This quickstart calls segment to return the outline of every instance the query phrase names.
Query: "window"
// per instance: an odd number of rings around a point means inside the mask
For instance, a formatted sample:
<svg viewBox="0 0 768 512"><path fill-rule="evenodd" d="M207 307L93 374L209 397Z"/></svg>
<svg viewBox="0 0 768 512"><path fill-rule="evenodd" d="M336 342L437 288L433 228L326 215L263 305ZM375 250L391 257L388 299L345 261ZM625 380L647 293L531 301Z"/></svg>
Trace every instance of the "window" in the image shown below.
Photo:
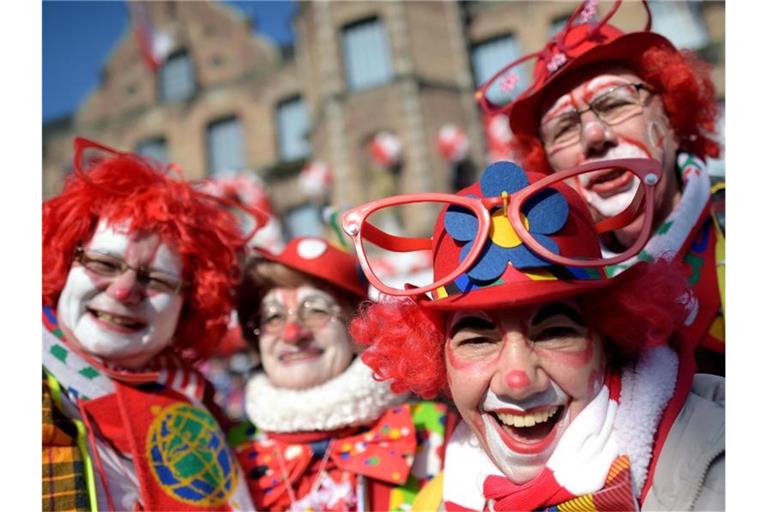
<svg viewBox="0 0 768 512"><path fill-rule="evenodd" d="M285 216L285 225L288 232L287 238L292 238L304 236L323 236L323 225L320 210L318 206L311 204L305 204L287 212Z"/></svg>
<svg viewBox="0 0 768 512"><path fill-rule="evenodd" d="M159 72L158 77L160 96L161 101L177 101L190 98L194 94L195 88L195 82L193 66L190 58L186 52L171 55L165 62Z"/></svg>
<svg viewBox="0 0 768 512"><path fill-rule="evenodd" d="M240 121L235 117L230 117L209 124L207 130L208 167L210 175L220 175L235 172L242 170L245 166L243 135Z"/></svg>
<svg viewBox="0 0 768 512"><path fill-rule="evenodd" d="M309 155L310 148L307 138L309 127L308 117L304 101L301 97L295 97L279 103L276 110L278 148L279 158L286 161L299 159Z"/></svg>
<svg viewBox="0 0 768 512"><path fill-rule="evenodd" d="M166 140L162 137L154 137L145 139L138 143L135 150L137 154L156 160L163 163L168 163L167 145Z"/></svg>
<svg viewBox="0 0 768 512"><path fill-rule="evenodd" d="M474 45L471 50L471 59L475 84L478 87L502 68L516 59L522 56L519 43L513 35L504 35L487 40ZM521 68L517 69L518 79L515 86L511 91L500 85L490 87L488 91L489 99L501 103L505 103L525 89L529 80L530 65L524 64Z"/></svg>
<svg viewBox="0 0 768 512"><path fill-rule="evenodd" d="M386 83L391 79L392 75L387 37L382 23L377 19L371 19L343 27L342 36L342 46L348 87L353 90L358 90Z"/></svg>
<svg viewBox="0 0 768 512"><path fill-rule="evenodd" d="M709 41L709 37L701 15L699 2L659 0L649 2L653 18L653 31L659 33L667 38L678 48L699 49L707 45Z"/></svg>

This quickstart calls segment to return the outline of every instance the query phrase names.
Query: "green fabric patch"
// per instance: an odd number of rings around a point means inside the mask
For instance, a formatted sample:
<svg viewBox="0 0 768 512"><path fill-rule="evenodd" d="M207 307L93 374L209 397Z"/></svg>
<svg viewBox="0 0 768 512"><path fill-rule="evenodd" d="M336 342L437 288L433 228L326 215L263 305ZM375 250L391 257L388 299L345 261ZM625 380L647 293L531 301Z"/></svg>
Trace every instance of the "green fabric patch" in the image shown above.
<svg viewBox="0 0 768 512"><path fill-rule="evenodd" d="M656 232L656 234L665 234L670 228L673 224L673 220L668 220L660 225Z"/></svg>
<svg viewBox="0 0 768 512"><path fill-rule="evenodd" d="M99 376L100 374L99 372L92 367L91 366L87 366L80 370L79 374L89 379L93 379Z"/></svg>
<svg viewBox="0 0 768 512"><path fill-rule="evenodd" d="M66 362L66 359L68 355L68 351L63 347L59 345L53 345L50 349L51 354L62 362Z"/></svg>

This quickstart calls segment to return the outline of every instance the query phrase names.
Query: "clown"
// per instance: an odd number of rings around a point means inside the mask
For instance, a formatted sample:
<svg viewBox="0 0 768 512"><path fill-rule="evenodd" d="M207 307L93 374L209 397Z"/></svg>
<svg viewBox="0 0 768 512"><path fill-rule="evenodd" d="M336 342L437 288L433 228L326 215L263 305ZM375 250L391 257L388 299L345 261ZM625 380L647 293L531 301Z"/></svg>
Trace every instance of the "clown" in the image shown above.
<svg viewBox="0 0 768 512"><path fill-rule="evenodd" d="M614 9L601 10L602 20L594 19L596 2L589 0L580 5L562 31L554 36L537 55L531 85L510 104L491 104L487 92L493 89L493 80L481 88L481 103L487 109L508 113L513 136L513 153L525 169L540 172L555 172L589 162L631 157L650 158L662 163L663 173L655 196L654 227L656 231L639 257L607 270L614 275L639 261L671 256L683 263L694 293L682 333L699 351L697 359L702 371L724 375L724 225L714 217L706 158L719 156L720 147L712 135L718 113L714 87L705 64L689 51L679 51L663 36L647 30L625 33L607 23L620 2L614 3ZM625 209L639 184L630 174L611 169L576 179L571 183L582 194L596 220ZM605 253L620 251L637 238L642 218L602 240ZM514 74L517 69L510 69L499 76Z"/></svg>
<svg viewBox="0 0 768 512"><path fill-rule="evenodd" d="M232 429L230 437L247 476L256 508L262 510L406 510L421 485L438 473L441 465L447 406L433 402L405 403L406 395L393 393L387 384L373 380L370 369L357 357L359 350L347 334L347 323L367 294L367 288L354 257L318 238L300 238L291 240L280 255L263 251L248 263L239 291L238 312L245 338L258 350L262 367L247 384L245 409L251 423Z"/></svg>
<svg viewBox="0 0 768 512"><path fill-rule="evenodd" d="M76 139L75 172L60 195L43 204L43 510L230 510L252 507L242 473L214 416L207 382L189 363L207 356L225 332L231 308L231 290L236 286L238 252L244 246L234 219L209 196L193 190L186 182L172 178L138 156L117 152L83 139ZM80 169L81 152L93 148L108 154L86 169Z"/></svg>
<svg viewBox="0 0 768 512"><path fill-rule="evenodd" d="M352 321L350 331L356 340L369 346L360 358L374 370L375 377L428 398L442 392L453 401L463 419L447 442L444 471L424 488L412 505L418 510L720 510L724 508L724 379L713 375L693 374L692 359L683 355L688 349L676 330L685 317L687 290L678 270L672 262L641 263L611 279L599 263L601 256L596 226L584 201L574 189L562 181L532 189L544 175L528 173L508 161L490 165L477 183L457 193L486 205L502 199L489 213L496 221L489 231L475 227L482 223L468 206L443 208L431 239L434 265L434 284L399 292L404 298L373 304ZM517 217L515 197L536 190L520 208L536 243L509 243L520 234L520 223L506 221ZM366 234L367 225L352 213L344 219L347 232ZM443 278L468 265L467 270L439 287ZM547 261L554 254L569 263L562 265ZM468 249L477 244L484 248L475 256ZM590 259L596 263L588 267L572 266ZM393 240L374 232L381 244ZM431 297L419 292L431 288Z"/></svg>

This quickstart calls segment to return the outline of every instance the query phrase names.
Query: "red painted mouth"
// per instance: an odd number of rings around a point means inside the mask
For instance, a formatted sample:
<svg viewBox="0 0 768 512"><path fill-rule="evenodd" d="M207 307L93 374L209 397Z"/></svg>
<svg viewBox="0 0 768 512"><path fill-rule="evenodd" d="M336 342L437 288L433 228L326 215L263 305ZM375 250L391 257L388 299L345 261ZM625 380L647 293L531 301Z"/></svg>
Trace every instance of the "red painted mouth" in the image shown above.
<svg viewBox="0 0 768 512"><path fill-rule="evenodd" d="M92 317L96 323L105 329L121 333L132 334L146 328L147 323L138 318L114 313L87 307L87 311Z"/></svg>
<svg viewBox="0 0 768 512"><path fill-rule="evenodd" d="M586 186L588 190L596 192L600 197L605 198L627 190L632 186L634 174L629 171L618 169L612 169L604 171L597 171L591 174L588 182Z"/></svg>
<svg viewBox="0 0 768 512"><path fill-rule="evenodd" d="M300 364L317 359L323 355L324 350L317 347L310 347L305 349L296 351L287 351L281 352L278 356L278 360L285 365Z"/></svg>
<svg viewBox="0 0 768 512"><path fill-rule="evenodd" d="M500 414L504 415L507 411L486 412L493 420L493 426L499 434L501 439L509 449L517 453L526 454L533 454L541 452L553 442L557 433L557 426L564 415L565 406L559 406L554 414L544 421L528 426L511 426L508 421L502 421ZM538 411L528 411L524 415L517 411L509 411L509 414L513 414L521 418ZM549 409L545 407L536 410Z"/></svg>

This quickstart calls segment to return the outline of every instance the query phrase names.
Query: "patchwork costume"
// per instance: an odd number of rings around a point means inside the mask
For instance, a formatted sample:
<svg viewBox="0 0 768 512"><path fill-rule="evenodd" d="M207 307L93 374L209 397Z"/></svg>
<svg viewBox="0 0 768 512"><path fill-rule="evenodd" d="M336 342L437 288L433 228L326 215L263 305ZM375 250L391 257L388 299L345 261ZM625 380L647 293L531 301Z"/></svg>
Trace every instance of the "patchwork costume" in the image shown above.
<svg viewBox="0 0 768 512"><path fill-rule="evenodd" d="M209 385L199 372L186 367L176 356L159 356L152 370L138 375L113 369L73 350L64 340L53 311L46 307L43 312L43 510L238 510L250 507L250 500L243 476L226 443L226 438L212 415Z"/></svg>

